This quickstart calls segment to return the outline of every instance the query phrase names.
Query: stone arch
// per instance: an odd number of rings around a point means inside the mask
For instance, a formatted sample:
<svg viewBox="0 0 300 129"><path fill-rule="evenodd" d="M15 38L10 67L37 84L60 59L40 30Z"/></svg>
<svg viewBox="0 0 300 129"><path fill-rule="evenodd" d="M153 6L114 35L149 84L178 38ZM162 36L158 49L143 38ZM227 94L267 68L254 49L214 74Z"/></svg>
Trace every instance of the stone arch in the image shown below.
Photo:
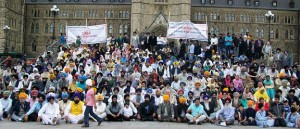
<svg viewBox="0 0 300 129"><path fill-rule="evenodd" d="M167 32L167 26L163 25L156 25L158 26L154 26L151 30L148 31L150 32L154 32L156 36L160 35L161 34L164 38L166 36Z"/></svg>

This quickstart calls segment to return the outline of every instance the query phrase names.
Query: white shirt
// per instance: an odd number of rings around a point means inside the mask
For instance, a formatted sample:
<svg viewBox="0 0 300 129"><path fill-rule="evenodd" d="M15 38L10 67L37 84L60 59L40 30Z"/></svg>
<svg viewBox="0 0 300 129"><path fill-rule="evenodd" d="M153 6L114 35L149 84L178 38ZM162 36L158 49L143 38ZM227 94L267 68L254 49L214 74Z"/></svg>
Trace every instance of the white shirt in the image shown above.
<svg viewBox="0 0 300 129"><path fill-rule="evenodd" d="M218 45L218 38L216 36L215 38L211 38L211 45Z"/></svg>
<svg viewBox="0 0 300 129"><path fill-rule="evenodd" d="M106 104L102 102L101 103L97 102L96 103L97 109L95 109L93 108L96 114L101 115L99 114L105 113L106 108Z"/></svg>
<svg viewBox="0 0 300 129"><path fill-rule="evenodd" d="M287 96L288 94L288 92L290 89L288 85L285 89L283 86L280 86L279 88L282 92L283 97L284 96Z"/></svg>
<svg viewBox="0 0 300 129"><path fill-rule="evenodd" d="M159 106L159 104L163 103L163 97L162 96L158 96L160 97L155 96L155 106Z"/></svg>
<svg viewBox="0 0 300 129"><path fill-rule="evenodd" d="M195 47L194 44L191 44L189 48L189 53L193 54L194 52Z"/></svg>
<svg viewBox="0 0 300 129"><path fill-rule="evenodd" d="M124 110L124 114L122 115L129 117L133 115L133 111L129 105L128 108L124 107L123 112Z"/></svg>
<svg viewBox="0 0 300 129"><path fill-rule="evenodd" d="M39 118L42 114L44 114L49 115L57 117L61 114L58 113L60 112L59 109L59 105L56 103L50 104L50 102L49 102L44 105L43 106L38 113Z"/></svg>

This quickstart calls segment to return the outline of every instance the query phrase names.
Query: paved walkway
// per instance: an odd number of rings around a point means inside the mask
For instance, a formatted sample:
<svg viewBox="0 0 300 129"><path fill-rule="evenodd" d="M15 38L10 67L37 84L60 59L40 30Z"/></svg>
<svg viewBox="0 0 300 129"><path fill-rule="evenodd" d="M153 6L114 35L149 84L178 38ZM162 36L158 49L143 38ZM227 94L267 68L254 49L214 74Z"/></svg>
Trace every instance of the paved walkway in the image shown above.
<svg viewBox="0 0 300 129"><path fill-rule="evenodd" d="M235 125L227 127L223 127L206 123L202 125L189 125L185 123L177 123L157 122L144 122L137 121L133 122L104 122L99 126L98 127L96 122L91 122L90 125L90 129L261 129L261 128L254 126L256 127L250 126L241 126ZM11 122L7 120L3 120L5 121L0 121L0 129L42 129L40 128L49 129L81 129L81 125L73 124L65 124L64 122L59 125L55 126L46 125L42 125L38 123L34 122L23 123L15 122ZM272 129L276 127L274 127L269 128ZM281 128L275 128L278 129L283 129Z"/></svg>

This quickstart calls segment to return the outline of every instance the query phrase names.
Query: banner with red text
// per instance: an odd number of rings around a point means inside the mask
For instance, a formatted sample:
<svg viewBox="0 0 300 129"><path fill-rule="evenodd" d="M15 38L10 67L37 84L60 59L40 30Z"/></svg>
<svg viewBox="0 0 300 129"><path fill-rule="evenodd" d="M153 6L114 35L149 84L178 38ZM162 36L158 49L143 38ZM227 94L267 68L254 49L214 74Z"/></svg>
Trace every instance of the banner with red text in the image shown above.
<svg viewBox="0 0 300 129"><path fill-rule="evenodd" d="M72 44L77 42L76 41L79 35L81 42L81 44L91 44L102 43L106 43L107 41L107 25L105 24L101 25L87 26L67 26L66 29L66 40L68 44Z"/></svg>

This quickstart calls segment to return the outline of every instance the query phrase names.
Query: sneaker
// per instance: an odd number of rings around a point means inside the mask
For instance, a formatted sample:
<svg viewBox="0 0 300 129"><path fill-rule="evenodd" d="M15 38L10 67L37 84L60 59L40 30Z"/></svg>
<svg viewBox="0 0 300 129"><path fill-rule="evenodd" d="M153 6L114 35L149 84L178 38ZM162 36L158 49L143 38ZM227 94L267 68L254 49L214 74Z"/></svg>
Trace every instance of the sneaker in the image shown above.
<svg viewBox="0 0 300 129"><path fill-rule="evenodd" d="M191 125L195 123L194 122L190 122L187 124Z"/></svg>
<svg viewBox="0 0 300 129"><path fill-rule="evenodd" d="M222 122L221 121L220 126L226 126L226 122Z"/></svg>
<svg viewBox="0 0 300 129"><path fill-rule="evenodd" d="M100 126L102 122L98 122L98 126Z"/></svg>
<svg viewBox="0 0 300 129"><path fill-rule="evenodd" d="M135 119L131 119L131 121L135 121Z"/></svg>
<svg viewBox="0 0 300 129"><path fill-rule="evenodd" d="M83 124L83 120L80 120L76 123L79 124Z"/></svg>

